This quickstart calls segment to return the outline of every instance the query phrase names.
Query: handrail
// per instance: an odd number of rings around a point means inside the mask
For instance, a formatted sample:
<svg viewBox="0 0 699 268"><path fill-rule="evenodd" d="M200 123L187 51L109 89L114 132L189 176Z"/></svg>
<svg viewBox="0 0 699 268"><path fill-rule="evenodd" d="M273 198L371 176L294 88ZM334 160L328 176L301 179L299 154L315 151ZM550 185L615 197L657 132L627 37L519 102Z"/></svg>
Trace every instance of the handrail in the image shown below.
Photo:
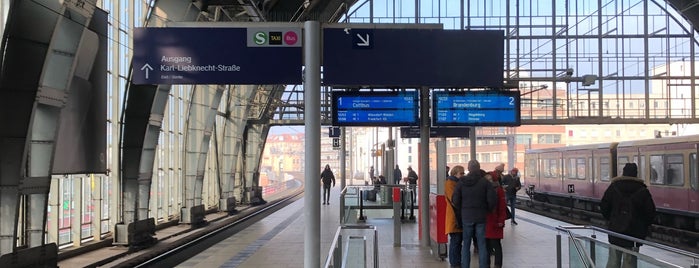
<svg viewBox="0 0 699 268"><path fill-rule="evenodd" d="M327 256L325 263L323 267L330 267L331 261L333 260L333 256L335 249L337 246L340 235L342 228L342 226L339 226L337 229L336 233L332 242L331 241L330 249Z"/></svg>
<svg viewBox="0 0 699 268"><path fill-rule="evenodd" d="M341 257L339 256L335 256L334 253L337 248L339 244L340 239L342 230L346 229L357 230L373 230L374 234L373 243L373 250L374 268L379 268L378 255L378 231L376 226L372 225L343 225L338 227L335 235L329 249L327 257L325 263L323 267L330 267L331 263L335 257ZM363 261L366 262L366 260Z"/></svg>
<svg viewBox="0 0 699 268"><path fill-rule="evenodd" d="M601 232L627 240L658 248L694 259L699 259L699 254L687 251L680 249L674 248L661 244L629 236L611 231L601 228L595 226L583 225L581 226L560 226L556 227L557 230L567 232L570 234L572 233L568 230L575 229L589 229L595 231Z"/></svg>
<svg viewBox="0 0 699 268"><path fill-rule="evenodd" d="M580 257L580 258L583 262L585 267L594 267L594 265L592 265L594 262L591 257L587 254L586 255L583 249L582 250L582 245L576 239L572 239L575 246L576 251ZM568 233L569 238L570 237L574 237L574 235L571 230L567 229L564 227L559 226L555 228L560 231ZM561 254L560 253L561 250L560 245L560 236L557 236L557 251L558 251L557 255L560 259ZM560 260L557 260L559 266L560 268ZM584 228L579 228L582 229Z"/></svg>

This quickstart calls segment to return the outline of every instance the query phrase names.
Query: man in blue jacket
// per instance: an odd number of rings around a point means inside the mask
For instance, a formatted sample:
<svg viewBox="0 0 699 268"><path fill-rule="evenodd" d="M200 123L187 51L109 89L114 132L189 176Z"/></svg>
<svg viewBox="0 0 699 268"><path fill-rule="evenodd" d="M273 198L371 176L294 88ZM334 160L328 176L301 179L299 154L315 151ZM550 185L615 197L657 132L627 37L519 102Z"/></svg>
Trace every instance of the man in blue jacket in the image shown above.
<svg viewBox="0 0 699 268"><path fill-rule="evenodd" d="M479 260L479 267L484 268L488 267L488 262L489 254L486 248L486 214L494 209L497 203L497 196L495 191L489 182L485 179L480 171L480 164L476 159L469 161L468 166L469 173L458 182L455 190L452 196L452 201L456 207L455 211L462 220L463 240L464 245L462 246L461 263L462 267L469 267L471 261L470 248L471 240L475 235L478 250Z"/></svg>

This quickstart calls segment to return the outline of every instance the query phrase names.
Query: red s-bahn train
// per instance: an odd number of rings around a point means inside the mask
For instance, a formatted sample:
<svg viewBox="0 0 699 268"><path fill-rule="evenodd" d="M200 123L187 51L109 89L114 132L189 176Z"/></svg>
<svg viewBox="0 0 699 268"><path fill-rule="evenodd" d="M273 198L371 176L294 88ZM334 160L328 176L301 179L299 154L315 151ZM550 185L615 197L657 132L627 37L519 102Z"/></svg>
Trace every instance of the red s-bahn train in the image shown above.
<svg viewBox="0 0 699 268"><path fill-rule="evenodd" d="M668 137L652 139L541 149L527 150L525 156L525 166L523 180L536 200L569 206L573 204L577 208L589 211L599 212L599 203L612 178L621 174L621 170L626 163L632 162L638 164L638 177L644 180L654 199L658 214L655 224L696 233L699 229L699 162L697 158L699 151L699 135L690 136Z"/></svg>

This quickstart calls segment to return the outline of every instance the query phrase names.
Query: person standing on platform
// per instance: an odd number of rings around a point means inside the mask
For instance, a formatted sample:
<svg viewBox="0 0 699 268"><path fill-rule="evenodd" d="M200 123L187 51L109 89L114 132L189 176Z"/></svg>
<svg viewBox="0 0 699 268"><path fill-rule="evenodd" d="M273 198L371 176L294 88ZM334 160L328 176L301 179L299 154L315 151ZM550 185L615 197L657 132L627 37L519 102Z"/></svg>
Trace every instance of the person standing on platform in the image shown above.
<svg viewBox="0 0 699 268"><path fill-rule="evenodd" d="M335 186L335 177L333 173L328 164L326 164L326 165L320 176L323 186L323 205L329 205L330 193L330 188Z"/></svg>
<svg viewBox="0 0 699 268"><path fill-rule="evenodd" d="M515 166L507 175L503 176L503 180L502 183L505 188L506 200L510 207L511 215L511 225L517 225L515 218L516 194L521 188L521 183L518 170Z"/></svg>
<svg viewBox="0 0 699 268"><path fill-rule="evenodd" d="M417 173L409 166L408 169L407 167L408 173L407 178L409 186L412 192L412 203L415 204L416 196L416 189L418 177Z"/></svg>
<svg viewBox="0 0 699 268"><path fill-rule="evenodd" d="M494 170L490 172L490 174L492 178L493 181L497 181L499 183L503 182L501 180L503 176L505 163L501 163L497 165Z"/></svg>
<svg viewBox="0 0 699 268"><path fill-rule="evenodd" d="M464 167L460 165L452 167L450 174L445 181L445 197L447 204L445 215L445 233L448 234L449 240L448 256L450 265L452 267L461 267L461 252L463 236L463 231L459 227L460 223L460 219L457 218L456 206L452 201L452 196L460 177L461 179L465 174Z"/></svg>
<svg viewBox="0 0 699 268"><path fill-rule="evenodd" d="M497 177L492 177L490 182L492 187L496 193L497 197L497 203L494 210L489 212L486 217L486 240L488 252L494 254L494 268L501 268L503 263L503 254L501 242L504 236L503 229L505 225L507 207L505 199L505 193ZM487 261L491 261L489 257Z"/></svg>
<svg viewBox="0 0 699 268"><path fill-rule="evenodd" d="M488 262L489 254L486 248L486 215L495 208L497 201L497 195L489 182L484 178L480 171L480 164L476 159L469 161L468 166L469 173L458 182L453 194L452 199L457 209L458 213L457 217L462 218L463 244L461 254L461 263L462 267L469 267L471 261L470 246L472 237L476 236L479 260L479 267L484 268L488 268Z"/></svg>
<svg viewBox="0 0 699 268"><path fill-rule="evenodd" d="M374 166L371 166L369 172L369 178L371 182L372 180L372 184L373 183L375 179L375 174L374 176L375 171ZM368 186L368 183L367 184Z"/></svg>
<svg viewBox="0 0 699 268"><path fill-rule="evenodd" d="M399 167L399 165L396 165L394 170L393 173L394 184L399 185L402 178L402 173Z"/></svg>
<svg viewBox="0 0 699 268"><path fill-rule="evenodd" d="M649 232L649 229L655 218L656 208L652 196L644 182L644 180L637 178L638 169L636 163L627 163L623 169L622 176L613 178L611 183L605 192L601 201L600 206L602 214L608 221L608 229L614 232L641 239L645 239ZM633 268L637 266L637 259L635 255L621 252L620 250L609 247L609 257L606 268L616 267ZM610 234L608 237L610 244L637 252L642 244L620 238Z"/></svg>

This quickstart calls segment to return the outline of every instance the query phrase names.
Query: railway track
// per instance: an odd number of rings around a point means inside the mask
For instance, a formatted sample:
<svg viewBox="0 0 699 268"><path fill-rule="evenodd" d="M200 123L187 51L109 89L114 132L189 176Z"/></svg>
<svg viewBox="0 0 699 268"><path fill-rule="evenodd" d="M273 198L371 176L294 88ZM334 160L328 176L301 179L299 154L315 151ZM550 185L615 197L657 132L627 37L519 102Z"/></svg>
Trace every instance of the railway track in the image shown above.
<svg viewBox="0 0 699 268"><path fill-rule="evenodd" d="M59 266L102 267L173 267L226 238L239 232L299 199L303 196L303 183L301 180L301 186L287 191L274 200L270 200L266 204L241 208L239 212L233 215L220 217L210 222L206 226L199 228L190 228L186 225L176 224L169 227L174 229L164 230L156 244L148 248L137 250L130 250L122 246L114 246L110 243L90 249L80 250L80 253L69 253L70 257L63 257L67 262L62 264L59 254Z"/></svg>
<svg viewBox="0 0 699 268"><path fill-rule="evenodd" d="M184 239L180 239L180 242L174 243L169 247L154 251L138 257L117 263L112 267L173 267L180 263L189 259L213 245L243 230L249 226L263 219L273 213L283 208L304 196L300 190L299 192L281 199L274 203L259 209L232 222L213 227L206 231L202 235Z"/></svg>

